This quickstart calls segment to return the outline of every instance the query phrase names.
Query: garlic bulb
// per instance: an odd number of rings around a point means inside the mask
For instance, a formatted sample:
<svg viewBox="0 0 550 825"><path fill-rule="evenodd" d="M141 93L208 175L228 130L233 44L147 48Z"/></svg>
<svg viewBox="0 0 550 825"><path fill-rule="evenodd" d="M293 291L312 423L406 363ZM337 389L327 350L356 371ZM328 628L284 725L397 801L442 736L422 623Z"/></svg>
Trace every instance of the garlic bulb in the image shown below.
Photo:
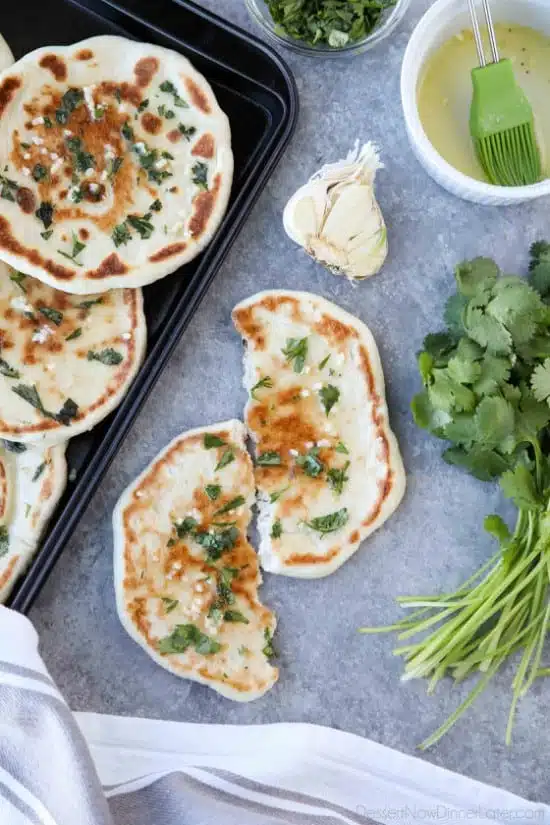
<svg viewBox="0 0 550 825"><path fill-rule="evenodd" d="M374 195L374 182L376 171L382 167L377 149L372 143L365 143L360 150L358 141L344 160L323 166L310 180L295 193L286 205L283 216L284 228L290 238L303 247L314 259L323 264L334 274L341 274L352 280L360 280L376 274L382 266L387 256L387 234L383 216Z"/></svg>

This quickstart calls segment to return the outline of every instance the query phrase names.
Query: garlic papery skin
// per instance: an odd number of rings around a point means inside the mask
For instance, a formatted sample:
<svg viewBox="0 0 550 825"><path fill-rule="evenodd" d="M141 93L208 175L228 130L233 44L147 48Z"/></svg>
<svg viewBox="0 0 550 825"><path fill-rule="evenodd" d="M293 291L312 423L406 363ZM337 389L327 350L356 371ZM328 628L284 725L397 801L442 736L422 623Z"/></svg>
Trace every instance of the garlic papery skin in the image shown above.
<svg viewBox="0 0 550 825"><path fill-rule="evenodd" d="M343 275L351 280L361 280L376 274L381 268L387 256L387 232L383 216L374 194L374 181L377 170L383 167L376 146L370 142L363 145L360 150L358 140L353 148L343 160L323 166L317 173L289 199L283 214L284 228L289 237L306 250L308 254L335 274Z"/></svg>

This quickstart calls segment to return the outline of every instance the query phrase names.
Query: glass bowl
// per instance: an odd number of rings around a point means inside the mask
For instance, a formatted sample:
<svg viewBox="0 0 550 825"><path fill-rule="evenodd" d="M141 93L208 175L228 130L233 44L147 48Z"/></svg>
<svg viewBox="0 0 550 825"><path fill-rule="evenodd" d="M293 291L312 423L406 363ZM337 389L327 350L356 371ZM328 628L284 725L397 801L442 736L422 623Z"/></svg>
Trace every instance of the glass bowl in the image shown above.
<svg viewBox="0 0 550 825"><path fill-rule="evenodd" d="M312 45L303 41L295 39L287 35L274 23L265 0L244 0L252 18L259 24L269 39L276 44L280 44L300 54L311 56L330 57L334 58L359 54L371 49L393 32L403 18L410 5L411 0L396 0L395 5L383 11L374 29L364 39L348 43L340 47L332 47L326 44L320 44Z"/></svg>

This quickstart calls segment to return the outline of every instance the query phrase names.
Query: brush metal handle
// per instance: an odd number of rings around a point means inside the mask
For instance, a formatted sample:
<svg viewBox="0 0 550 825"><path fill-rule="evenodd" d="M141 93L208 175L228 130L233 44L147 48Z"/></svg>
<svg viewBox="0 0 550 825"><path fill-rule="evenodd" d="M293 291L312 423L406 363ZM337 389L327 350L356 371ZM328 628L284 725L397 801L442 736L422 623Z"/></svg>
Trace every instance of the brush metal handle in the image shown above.
<svg viewBox="0 0 550 825"><path fill-rule="evenodd" d="M474 36L478 54L479 64L483 68L486 64L483 43L475 6L475 0L468 0L468 4L470 13Z"/></svg>
<svg viewBox="0 0 550 825"><path fill-rule="evenodd" d="M486 20L488 31L491 50L494 63L498 63L500 58L497 45L496 36L489 4L489 0L482 0L483 8Z"/></svg>
<svg viewBox="0 0 550 825"><path fill-rule="evenodd" d="M482 37L476 10L476 0L468 0L469 9L478 56L480 66L483 67L487 65ZM493 21L489 4L489 0L482 0L482 4L488 31L489 40L493 62L498 63L500 59L498 49Z"/></svg>

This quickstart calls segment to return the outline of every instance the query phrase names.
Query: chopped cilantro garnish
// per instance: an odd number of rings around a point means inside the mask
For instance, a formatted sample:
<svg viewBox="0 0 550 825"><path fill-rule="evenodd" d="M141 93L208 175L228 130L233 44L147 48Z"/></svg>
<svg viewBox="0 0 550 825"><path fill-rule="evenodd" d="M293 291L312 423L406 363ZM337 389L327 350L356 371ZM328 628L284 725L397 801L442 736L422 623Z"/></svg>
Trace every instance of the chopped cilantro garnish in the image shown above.
<svg viewBox="0 0 550 825"><path fill-rule="evenodd" d="M258 389L265 388L272 388L273 384L270 376L266 376L262 378L251 388L250 393L251 397L255 400L257 400L257 396L256 393Z"/></svg>
<svg viewBox="0 0 550 825"><path fill-rule="evenodd" d="M126 221L114 227L111 237L116 247L119 247L120 245L127 244L131 239L131 235Z"/></svg>
<svg viewBox="0 0 550 825"><path fill-rule="evenodd" d="M196 127L192 126L186 126L180 122L177 127L179 131L188 142L191 138L196 132Z"/></svg>
<svg viewBox="0 0 550 825"><path fill-rule="evenodd" d="M42 221L45 229L48 229L52 223L54 210L53 205L49 202L43 201L35 212L35 216Z"/></svg>
<svg viewBox="0 0 550 825"><path fill-rule="evenodd" d="M318 447L312 447L305 455L296 457L296 464L301 467L305 474L314 478L320 475L324 469L323 463L318 459L319 449Z"/></svg>
<svg viewBox="0 0 550 825"><path fill-rule="evenodd" d="M233 549L239 537L239 531L234 525L226 529L213 532L196 532L194 535L195 541L205 550L208 562L217 561L224 553Z"/></svg>
<svg viewBox="0 0 550 825"><path fill-rule="evenodd" d="M224 506L214 512L215 517L229 512L240 507L245 503L245 499L241 494L225 504Z"/></svg>
<svg viewBox="0 0 550 825"><path fill-rule="evenodd" d="M224 621L236 623L243 623L248 624L250 620L246 618L243 613L237 610L226 610L223 615Z"/></svg>
<svg viewBox="0 0 550 825"><path fill-rule="evenodd" d="M270 535L272 539L277 539L281 537L282 533L282 524L279 518L273 522Z"/></svg>
<svg viewBox="0 0 550 825"><path fill-rule="evenodd" d="M200 161L195 163L191 170L192 174L192 182L200 189L207 191L208 189L208 165Z"/></svg>
<svg viewBox="0 0 550 825"><path fill-rule="evenodd" d="M64 317L62 312L54 308L42 306L38 306L38 311L43 315L49 320L57 326L60 326L63 321L63 317Z"/></svg>
<svg viewBox="0 0 550 825"><path fill-rule="evenodd" d="M142 100L139 105L138 104L137 110L139 113L143 112L149 105L149 99L147 98L143 100Z"/></svg>
<svg viewBox="0 0 550 825"><path fill-rule="evenodd" d="M262 650L263 654L268 658L272 658L276 656L276 653L273 644L273 636L269 628L267 626L264 630L264 636L265 644Z"/></svg>
<svg viewBox="0 0 550 825"><path fill-rule="evenodd" d="M9 363L0 357L0 375L9 378L16 379L20 378L20 374L18 370L10 366Z"/></svg>
<svg viewBox="0 0 550 825"><path fill-rule="evenodd" d="M40 233L41 237L45 240L49 240L53 233L53 230L47 230L45 231Z"/></svg>
<svg viewBox="0 0 550 825"><path fill-rule="evenodd" d="M209 433L205 433L203 442L205 449L211 449L216 447L225 446L226 442L217 436Z"/></svg>
<svg viewBox="0 0 550 825"><path fill-rule="evenodd" d="M177 107L188 108L188 103L182 98L179 95L176 88L172 82L168 81L165 81L160 84L160 90L167 93L172 94L174 99L174 105Z"/></svg>
<svg viewBox="0 0 550 825"><path fill-rule="evenodd" d="M41 164L37 163L33 168L31 173L34 180L38 182L48 177L48 169Z"/></svg>
<svg viewBox="0 0 550 825"><path fill-rule="evenodd" d="M260 466L278 466L282 464L281 457L279 453L275 451L267 451L258 455L256 460L256 464Z"/></svg>
<svg viewBox="0 0 550 825"><path fill-rule="evenodd" d="M27 292L27 288L26 288L25 284L27 276L19 271L13 271L10 275L10 280L14 283L25 293Z"/></svg>
<svg viewBox="0 0 550 825"><path fill-rule="evenodd" d="M84 96L81 89L71 88L62 96L61 105L55 112L55 120L61 125L66 125L72 112L84 102Z"/></svg>
<svg viewBox="0 0 550 825"><path fill-rule="evenodd" d="M350 465L349 461L341 468L332 468L328 470L327 477L329 484L334 491L339 495L343 492L344 485L348 480L346 472Z"/></svg>
<svg viewBox="0 0 550 825"><path fill-rule="evenodd" d="M134 132L128 121L126 121L123 125L121 129L121 133L124 138L128 141L134 141L135 137Z"/></svg>
<svg viewBox="0 0 550 825"><path fill-rule="evenodd" d="M107 366L115 366L121 363L124 359L123 355L112 348L106 348L97 352L90 350L87 354L87 361L97 361Z"/></svg>
<svg viewBox="0 0 550 825"><path fill-rule="evenodd" d="M219 471L235 460L235 455L231 448L227 448L223 453L215 468L215 472Z"/></svg>
<svg viewBox="0 0 550 825"><path fill-rule="evenodd" d="M189 647L193 647L198 654L205 655L209 655L217 653L221 648L221 644L200 631L195 624L179 624L170 635L165 637L158 642L158 650L161 655L184 653Z"/></svg>
<svg viewBox="0 0 550 825"><path fill-rule="evenodd" d="M331 357L331 355L329 354L320 362L318 366L319 370L322 370L326 366L328 362Z"/></svg>
<svg viewBox="0 0 550 825"><path fill-rule="evenodd" d="M162 205L161 200L157 199L151 203L148 209L153 211L158 212L162 210Z"/></svg>
<svg viewBox="0 0 550 825"><path fill-rule="evenodd" d="M285 348L282 349L282 352L288 362L292 362L293 366L294 372L299 374L303 371L308 352L308 337L300 339L291 338L287 339Z"/></svg>
<svg viewBox="0 0 550 825"><path fill-rule="evenodd" d="M39 480L39 479L48 465L48 461L44 461L40 464L39 464L35 471L35 472L32 477L32 481L33 483Z"/></svg>
<svg viewBox="0 0 550 825"><path fill-rule="evenodd" d="M150 222L151 214L150 212L140 217L136 215L130 215L127 217L127 221L138 233L142 239L149 239L154 230L154 225Z"/></svg>
<svg viewBox="0 0 550 825"><path fill-rule="evenodd" d="M319 392L320 397L327 416L328 416L331 410L338 401L340 397L340 391L334 385L329 384L324 386L323 386Z"/></svg>
<svg viewBox="0 0 550 825"><path fill-rule="evenodd" d="M341 453L348 455L349 451L346 446L341 440L335 447L335 451Z"/></svg>
<svg viewBox="0 0 550 825"><path fill-rule="evenodd" d="M220 485L211 484L205 486L205 491L208 497L212 502L218 499L221 493L221 489Z"/></svg>
<svg viewBox="0 0 550 825"><path fill-rule="evenodd" d="M69 341L77 339L82 336L82 328L78 327L65 338L66 341Z"/></svg>
<svg viewBox="0 0 550 825"><path fill-rule="evenodd" d="M174 598L166 597L160 597L163 603L165 608L165 613L169 613L173 611L179 604L179 600Z"/></svg>
<svg viewBox="0 0 550 825"><path fill-rule="evenodd" d="M324 534L334 532L342 528L348 522L348 512L347 508L342 508L342 509L333 513L321 517L317 517L306 523L311 529Z"/></svg>
<svg viewBox="0 0 550 825"><path fill-rule="evenodd" d="M77 256L86 248L86 244L81 243L78 239L75 233L73 231L72 236L72 244L73 244L71 253L68 253L61 250L57 250L57 252L66 258L72 261L79 266L83 265L82 263L76 260Z"/></svg>
<svg viewBox="0 0 550 825"><path fill-rule="evenodd" d="M289 489L290 485L287 485L287 486L271 493L269 498L271 503L274 503Z"/></svg>
<svg viewBox="0 0 550 825"><path fill-rule="evenodd" d="M86 300L79 303L75 306L79 309L88 310L93 306L98 305L103 303L103 297L98 297L100 298L90 299Z"/></svg>
<svg viewBox="0 0 550 825"><path fill-rule="evenodd" d="M7 554L9 550L9 535L8 528L2 524L0 527L0 557L1 557Z"/></svg>

